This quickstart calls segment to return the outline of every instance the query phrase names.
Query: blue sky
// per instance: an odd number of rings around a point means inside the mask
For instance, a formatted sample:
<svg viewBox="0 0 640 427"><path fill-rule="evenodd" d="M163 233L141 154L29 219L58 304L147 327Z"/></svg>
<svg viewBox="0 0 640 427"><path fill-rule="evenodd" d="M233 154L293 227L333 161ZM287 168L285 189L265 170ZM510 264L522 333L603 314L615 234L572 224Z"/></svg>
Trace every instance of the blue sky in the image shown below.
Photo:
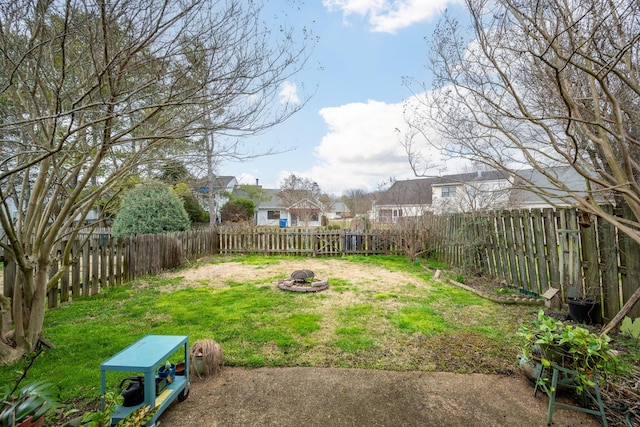
<svg viewBox="0 0 640 427"><path fill-rule="evenodd" d="M264 188L279 188L283 179L291 173L315 180L324 192L340 196L347 189L358 188L373 190L390 178L405 179L413 175L395 129L404 127L402 112L403 101L412 95L402 83L402 77L407 76L428 82L427 41L445 8L455 14L463 14L459 1L435 0L309 0L303 3L284 1L269 2L268 8L290 10L286 17L298 28L306 25L312 28L319 40L305 69L295 79L298 90L302 81L309 90L317 87L317 91L305 108L285 122L259 136L242 139L244 150L263 151L270 148L283 150L294 146L294 150L271 156L258 158L241 163L224 161L219 167L220 175L234 175L242 184L254 184L257 178ZM446 173L458 173L459 166L448 164Z"/></svg>

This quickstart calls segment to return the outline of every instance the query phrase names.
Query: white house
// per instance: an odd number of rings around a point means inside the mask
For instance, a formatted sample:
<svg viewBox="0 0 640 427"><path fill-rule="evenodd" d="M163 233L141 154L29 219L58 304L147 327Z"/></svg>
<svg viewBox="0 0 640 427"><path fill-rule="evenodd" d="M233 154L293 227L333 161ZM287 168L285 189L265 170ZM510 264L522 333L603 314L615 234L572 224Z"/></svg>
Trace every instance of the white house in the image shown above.
<svg viewBox="0 0 640 427"><path fill-rule="evenodd" d="M529 209L555 207L566 207L576 202L573 199L567 196L571 193L583 196L587 196L587 187L585 178L578 174L572 166L560 166L546 169L545 172L549 177L545 176L541 171L533 169L518 172L521 177L514 180L513 189L510 194L510 206L517 208L525 208ZM557 181L566 189L562 190L550 182L550 178ZM598 197L602 198L602 202L605 202L603 192L597 192ZM534 192L526 188L533 188L538 189ZM595 188L595 183L591 186Z"/></svg>
<svg viewBox="0 0 640 427"><path fill-rule="evenodd" d="M418 216L432 211L432 190L433 178L422 178L424 179L406 180L398 181L394 182L390 188L381 194L373 204L370 216L373 221L382 224L392 224L397 222L399 218L410 216Z"/></svg>
<svg viewBox="0 0 640 427"><path fill-rule="evenodd" d="M481 171L443 176L436 179L432 184L432 205L434 213L444 213L467 212L492 209L498 209L506 207L509 202L509 191L512 179L506 172L491 170L493 171Z"/></svg>
<svg viewBox="0 0 640 427"><path fill-rule="evenodd" d="M260 187L260 199L257 203L255 215L255 224L258 226L265 226L294 227L298 226L309 227L320 227L323 223L323 216L327 220L332 219L336 219L348 216L348 210L344 203L338 202L326 205L319 201L311 198L301 198L290 204L285 201L279 196L282 190L278 189L264 189ZM233 193L240 197L247 197L246 192L238 186Z"/></svg>
<svg viewBox="0 0 640 427"><path fill-rule="evenodd" d="M214 211L218 222L220 219L220 209L228 200L231 193L238 184L236 178L232 176L215 176L211 185L214 195ZM209 184L206 178L195 181L192 187L197 194L201 205L207 210L209 206Z"/></svg>
<svg viewBox="0 0 640 427"><path fill-rule="evenodd" d="M396 223L400 218L418 216L431 212L436 213L466 212L487 209L494 209L506 206L509 201L508 192L510 185L510 178L507 174L497 171L480 171L476 172L410 180L397 181L385 192L380 195L373 206L371 216L374 221L385 224Z"/></svg>

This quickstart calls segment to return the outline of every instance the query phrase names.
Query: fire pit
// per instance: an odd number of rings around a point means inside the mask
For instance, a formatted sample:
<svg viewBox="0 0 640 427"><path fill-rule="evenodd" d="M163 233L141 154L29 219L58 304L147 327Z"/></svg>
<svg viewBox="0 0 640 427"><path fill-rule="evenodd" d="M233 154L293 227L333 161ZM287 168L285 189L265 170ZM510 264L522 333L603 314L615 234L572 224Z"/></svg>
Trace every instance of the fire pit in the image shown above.
<svg viewBox="0 0 640 427"><path fill-rule="evenodd" d="M278 279L278 286L281 290L296 292L319 292L328 289L328 279L315 278L315 274L310 270L296 270L286 279Z"/></svg>

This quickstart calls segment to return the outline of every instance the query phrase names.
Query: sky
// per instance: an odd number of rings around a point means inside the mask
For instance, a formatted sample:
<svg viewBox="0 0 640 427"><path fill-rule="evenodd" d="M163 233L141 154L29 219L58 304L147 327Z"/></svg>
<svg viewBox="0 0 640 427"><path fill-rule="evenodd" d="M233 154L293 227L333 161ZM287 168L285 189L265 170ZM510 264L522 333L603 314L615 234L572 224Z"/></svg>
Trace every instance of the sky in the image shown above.
<svg viewBox="0 0 640 427"><path fill-rule="evenodd" d="M427 67L427 41L445 9L454 15L463 15L464 11L458 0L308 0L300 3L295 0L268 1L267 8L288 9L287 18L295 27L309 26L319 39L305 68L284 89L292 96L303 98L303 87L316 92L303 109L283 123L258 136L243 138L240 142L244 152L263 152L270 149L281 153L240 162L223 161L219 166L218 174L235 176L240 184L259 184L266 188L279 188L286 177L292 174L317 182L323 192L337 196L350 189L376 190L393 180L415 178L396 130L407 127L403 116L403 102L411 96L410 89L403 85L403 76L430 83L430 76ZM446 164L446 174L461 172L461 165Z"/></svg>

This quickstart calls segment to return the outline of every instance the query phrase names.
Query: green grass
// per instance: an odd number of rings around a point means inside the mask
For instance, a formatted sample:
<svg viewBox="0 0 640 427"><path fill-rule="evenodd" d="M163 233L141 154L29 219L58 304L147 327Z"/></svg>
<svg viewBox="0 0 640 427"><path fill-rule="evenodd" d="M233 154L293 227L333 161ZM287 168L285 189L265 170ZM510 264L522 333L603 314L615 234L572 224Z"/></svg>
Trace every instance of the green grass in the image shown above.
<svg viewBox="0 0 640 427"><path fill-rule="evenodd" d="M411 263L401 257L347 257L342 261L409 275L412 281L389 290L386 283L359 282L351 277L329 277L330 291L316 293L283 292L274 285L274 277L259 278L246 282L230 281L219 287L209 287L204 279L186 285L184 277L146 277L124 286L105 289L100 295L78 299L46 313L44 336L56 346L38 357L28 374L27 381L46 379L59 388L62 399L96 399L100 392L100 363L147 334L189 335L190 343L200 338L214 338L224 349L225 365L251 367L280 366L350 367L393 370L444 370L460 372L511 372L516 369L517 342L515 333L524 317L535 314L535 308L496 305L460 288L431 280L431 273L418 263ZM238 262L254 268L293 259L289 257L236 256L215 258L208 263ZM3 382L13 382L25 367L25 360L14 365L0 367ZM478 347L476 354L492 355L481 363L469 360L470 352L456 350L469 341ZM116 386L123 374L108 374L109 386Z"/></svg>

